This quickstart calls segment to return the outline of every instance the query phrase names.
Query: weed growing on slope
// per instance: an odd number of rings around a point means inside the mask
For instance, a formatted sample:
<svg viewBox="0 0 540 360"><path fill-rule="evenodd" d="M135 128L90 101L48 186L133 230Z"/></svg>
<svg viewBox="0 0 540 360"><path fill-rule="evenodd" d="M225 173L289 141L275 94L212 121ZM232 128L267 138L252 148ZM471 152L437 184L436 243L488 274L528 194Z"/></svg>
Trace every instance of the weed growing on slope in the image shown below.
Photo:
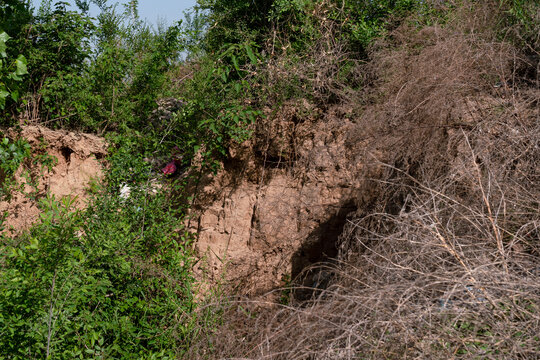
<svg viewBox="0 0 540 360"><path fill-rule="evenodd" d="M18 139L13 141L6 137L0 143L0 199L4 200L4 197L9 197L12 189L16 184L13 178L18 168L24 160L30 157L30 145L22 139Z"/></svg>
<svg viewBox="0 0 540 360"><path fill-rule="evenodd" d="M43 198L40 204L42 211L39 223L23 234L14 238L3 237L1 242L0 285L0 355L16 359L40 358L44 356L61 359L110 357L130 359L151 358L178 358L188 347L192 336L192 319L196 306L192 274L191 236L183 229L183 209L171 207L168 190L149 188L150 174L142 157L127 153L120 148L111 156L108 186L96 187L86 210L75 209L73 198L55 199L51 197ZM129 197L121 198L115 185L128 182L131 189ZM130 171L137 171L138 177L129 177Z"/></svg>

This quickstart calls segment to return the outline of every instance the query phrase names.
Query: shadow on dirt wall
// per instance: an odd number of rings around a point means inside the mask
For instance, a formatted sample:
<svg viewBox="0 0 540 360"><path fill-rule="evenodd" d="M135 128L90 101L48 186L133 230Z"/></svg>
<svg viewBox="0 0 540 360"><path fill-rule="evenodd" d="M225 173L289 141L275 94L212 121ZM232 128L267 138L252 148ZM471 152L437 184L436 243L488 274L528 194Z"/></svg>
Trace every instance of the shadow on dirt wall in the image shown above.
<svg viewBox="0 0 540 360"><path fill-rule="evenodd" d="M304 300L310 298L315 290L324 288L329 285L330 277L332 277L323 270L318 268L311 268L314 264L326 262L330 263L335 259L338 254L338 239L344 228L347 221L348 215L357 211L357 207L352 199L341 205L335 214L312 231L300 249L293 254L291 261L292 265L291 278L294 284L300 287L294 293L296 300Z"/></svg>

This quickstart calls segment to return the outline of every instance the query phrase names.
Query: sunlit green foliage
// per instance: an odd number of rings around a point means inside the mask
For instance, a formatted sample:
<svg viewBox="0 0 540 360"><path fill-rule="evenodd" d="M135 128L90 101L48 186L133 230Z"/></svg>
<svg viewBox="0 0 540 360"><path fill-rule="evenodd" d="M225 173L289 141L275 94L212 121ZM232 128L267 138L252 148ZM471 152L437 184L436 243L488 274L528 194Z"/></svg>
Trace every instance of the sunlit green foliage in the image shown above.
<svg viewBox="0 0 540 360"><path fill-rule="evenodd" d="M170 161L173 153L182 154L181 165L187 167L197 155L202 171L216 170L228 155L231 144L247 140L266 109L274 110L287 100L300 98L320 102L321 108L341 99L316 88L312 79L356 90L366 85L352 75L360 63L369 60L369 49L377 38L386 37L410 15L427 23L433 20L429 1L416 0L315 0L200 0L186 22L154 29L138 17L137 1L130 1L125 7L102 0L76 0L79 11L68 8L66 3L47 1L34 14L25 1L5 0L0 4L0 107L3 126L25 121L22 106L33 109L45 126L91 132L106 136L111 145L105 182L92 184L92 199L87 210L76 210L73 199L42 198L42 220L26 233L16 237L0 236L0 357L19 359L38 358L180 358L194 336L193 321L197 307L193 284L191 239L184 227L186 211L184 188L169 178L160 177L160 166L147 159ZM521 29L512 39L528 46L532 55L538 46L536 5L524 0L498 1L504 15L499 26L503 35L515 28ZM0 179L4 188L23 160L30 156L30 149L24 141L3 139L0 145ZM178 98L183 105L166 118L152 119L159 98ZM268 65L281 66L281 76L270 81ZM89 3L99 6L97 18L89 17ZM130 197L119 197L119 190L128 186ZM328 63L333 70L318 78ZM49 167L53 160L42 154ZM162 187L152 187L157 180ZM173 202L171 194L180 195Z"/></svg>
<svg viewBox="0 0 540 360"><path fill-rule="evenodd" d="M73 199L44 198L41 203L42 211L41 222L26 233L14 239L3 239L0 248L3 260L0 266L0 355L15 359L42 358L66 359L106 357L129 359L152 358L175 358L183 352L190 342L191 323L195 306L192 285L190 236L183 229L181 208L171 208L166 193L148 188L148 174L141 156L135 156L130 164L140 177L129 179L132 193L126 198L119 197L117 191L100 190L85 211L75 210ZM126 157L117 152L111 157L112 175L118 175L117 169L124 167Z"/></svg>
<svg viewBox="0 0 540 360"><path fill-rule="evenodd" d="M0 201L5 200L5 198L9 198L12 188L16 184L13 178L15 173L24 160L30 158L30 145L25 140L21 139L13 141L6 137L3 137L0 143ZM0 225L1 223L1 216L0 218Z"/></svg>
<svg viewBox="0 0 540 360"><path fill-rule="evenodd" d="M23 55L19 55L15 60L8 59L7 48L7 43L10 39L10 36L5 32L0 32L0 110L5 109L6 100L10 97L16 102L19 98L19 87L24 75L28 74L27 67L27 60Z"/></svg>
<svg viewBox="0 0 540 360"><path fill-rule="evenodd" d="M0 32L5 32L15 39L15 41L19 39L24 28L31 20L32 16L30 8L29 1L21 0L2 0L0 3ZM16 44L9 56L15 56L19 51L18 44Z"/></svg>

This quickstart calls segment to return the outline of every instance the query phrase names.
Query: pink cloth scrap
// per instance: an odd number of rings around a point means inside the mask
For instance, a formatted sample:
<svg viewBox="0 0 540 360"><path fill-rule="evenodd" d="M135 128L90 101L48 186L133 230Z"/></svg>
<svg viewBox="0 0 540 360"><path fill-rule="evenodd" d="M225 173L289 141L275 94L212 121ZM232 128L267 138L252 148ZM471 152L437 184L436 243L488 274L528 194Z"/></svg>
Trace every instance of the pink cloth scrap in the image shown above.
<svg viewBox="0 0 540 360"><path fill-rule="evenodd" d="M168 175L175 173L177 169L175 162L176 161L170 161L162 170L163 174Z"/></svg>

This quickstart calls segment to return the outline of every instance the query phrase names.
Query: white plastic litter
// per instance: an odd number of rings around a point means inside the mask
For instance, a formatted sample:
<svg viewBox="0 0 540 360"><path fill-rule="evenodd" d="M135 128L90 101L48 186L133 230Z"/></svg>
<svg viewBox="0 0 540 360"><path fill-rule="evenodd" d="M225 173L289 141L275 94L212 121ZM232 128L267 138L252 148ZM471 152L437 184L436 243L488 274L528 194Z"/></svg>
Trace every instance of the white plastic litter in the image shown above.
<svg viewBox="0 0 540 360"><path fill-rule="evenodd" d="M129 185L125 184L120 188L120 193L119 197L125 200L129 198L131 193L131 189Z"/></svg>

